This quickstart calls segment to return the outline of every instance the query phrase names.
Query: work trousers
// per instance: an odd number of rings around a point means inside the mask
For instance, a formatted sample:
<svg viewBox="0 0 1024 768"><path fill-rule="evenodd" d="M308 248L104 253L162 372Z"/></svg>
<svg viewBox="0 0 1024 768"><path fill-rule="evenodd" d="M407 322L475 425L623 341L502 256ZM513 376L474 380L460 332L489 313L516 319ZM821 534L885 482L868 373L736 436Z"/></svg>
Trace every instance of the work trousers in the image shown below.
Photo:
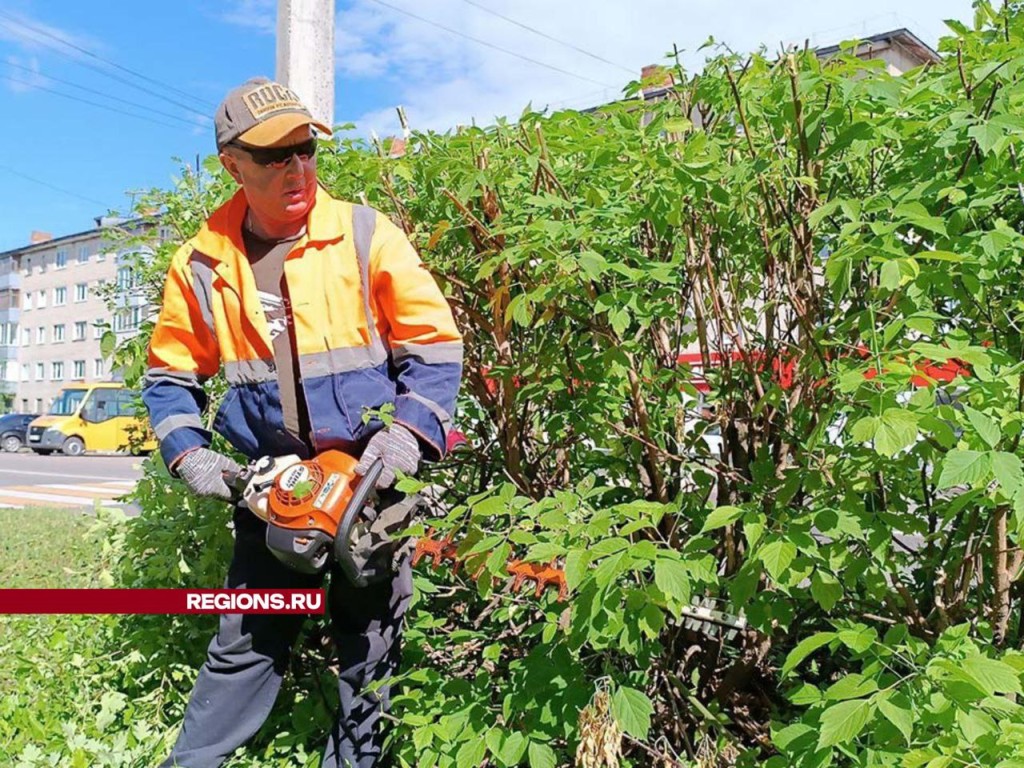
<svg viewBox="0 0 1024 768"><path fill-rule="evenodd" d="M175 746L160 768L215 768L256 733L271 711L305 616L224 614L195 684ZM328 602L339 671L339 715L328 740L321 765L325 768L369 768L381 765L382 739L381 713L389 707L389 685L367 690L372 683L392 676L398 669L402 618L412 594L410 561L406 557L392 579L356 589L336 567L331 573ZM298 573L279 562L265 546L266 524L243 507L235 510L235 540L233 557L225 584L226 588L317 588L324 577Z"/></svg>

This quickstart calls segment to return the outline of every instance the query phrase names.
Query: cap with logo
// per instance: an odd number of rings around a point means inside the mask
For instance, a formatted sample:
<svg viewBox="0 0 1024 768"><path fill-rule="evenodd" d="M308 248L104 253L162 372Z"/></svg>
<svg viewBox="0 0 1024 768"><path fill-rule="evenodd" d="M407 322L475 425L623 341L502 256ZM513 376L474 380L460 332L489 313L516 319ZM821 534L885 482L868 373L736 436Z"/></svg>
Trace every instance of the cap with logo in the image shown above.
<svg viewBox="0 0 1024 768"><path fill-rule="evenodd" d="M235 139L249 146L266 147L274 145L297 127L310 124L321 133L331 136L331 129L313 118L309 110L304 106L295 93L285 86L262 77L250 80L229 92L218 108L214 120L218 151Z"/></svg>

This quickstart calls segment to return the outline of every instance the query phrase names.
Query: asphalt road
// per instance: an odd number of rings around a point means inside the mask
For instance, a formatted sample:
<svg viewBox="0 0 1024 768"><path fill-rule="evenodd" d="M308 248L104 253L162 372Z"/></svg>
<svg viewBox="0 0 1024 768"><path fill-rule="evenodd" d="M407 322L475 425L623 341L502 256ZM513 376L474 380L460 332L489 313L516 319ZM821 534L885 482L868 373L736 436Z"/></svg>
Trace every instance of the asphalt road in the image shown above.
<svg viewBox="0 0 1024 768"><path fill-rule="evenodd" d="M115 500L131 490L141 476L140 458L129 456L90 456L69 457L61 455L40 456L33 453L0 453L0 506L20 508L32 506L63 507L85 511L93 510L98 503L103 506L118 507L123 505Z"/></svg>

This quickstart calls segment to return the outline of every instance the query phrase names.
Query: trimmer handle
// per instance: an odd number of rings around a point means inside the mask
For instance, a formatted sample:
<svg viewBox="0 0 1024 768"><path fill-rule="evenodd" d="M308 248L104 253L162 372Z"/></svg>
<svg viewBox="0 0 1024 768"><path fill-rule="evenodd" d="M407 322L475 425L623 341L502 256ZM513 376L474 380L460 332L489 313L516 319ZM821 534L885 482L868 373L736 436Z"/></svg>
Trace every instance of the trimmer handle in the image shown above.
<svg viewBox="0 0 1024 768"><path fill-rule="evenodd" d="M352 556L350 535L352 527L358 518L384 469L383 459L378 458L371 465L365 474L355 482L352 497L339 522L334 542L334 552L336 560L351 583L358 587L365 587L368 583L366 577L362 575Z"/></svg>

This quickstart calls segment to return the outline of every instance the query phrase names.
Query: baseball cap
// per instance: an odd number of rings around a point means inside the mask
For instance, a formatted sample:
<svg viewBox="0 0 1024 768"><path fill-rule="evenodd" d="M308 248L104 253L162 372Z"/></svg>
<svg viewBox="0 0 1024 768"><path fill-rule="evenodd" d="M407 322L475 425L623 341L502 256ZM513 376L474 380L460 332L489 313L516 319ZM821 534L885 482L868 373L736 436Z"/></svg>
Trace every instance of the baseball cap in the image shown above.
<svg viewBox="0 0 1024 768"><path fill-rule="evenodd" d="M238 140L250 146L265 147L273 145L297 127L310 124L326 136L331 136L331 129L315 119L293 91L285 86L264 77L256 77L230 91L217 109L214 121L218 151L232 141Z"/></svg>

